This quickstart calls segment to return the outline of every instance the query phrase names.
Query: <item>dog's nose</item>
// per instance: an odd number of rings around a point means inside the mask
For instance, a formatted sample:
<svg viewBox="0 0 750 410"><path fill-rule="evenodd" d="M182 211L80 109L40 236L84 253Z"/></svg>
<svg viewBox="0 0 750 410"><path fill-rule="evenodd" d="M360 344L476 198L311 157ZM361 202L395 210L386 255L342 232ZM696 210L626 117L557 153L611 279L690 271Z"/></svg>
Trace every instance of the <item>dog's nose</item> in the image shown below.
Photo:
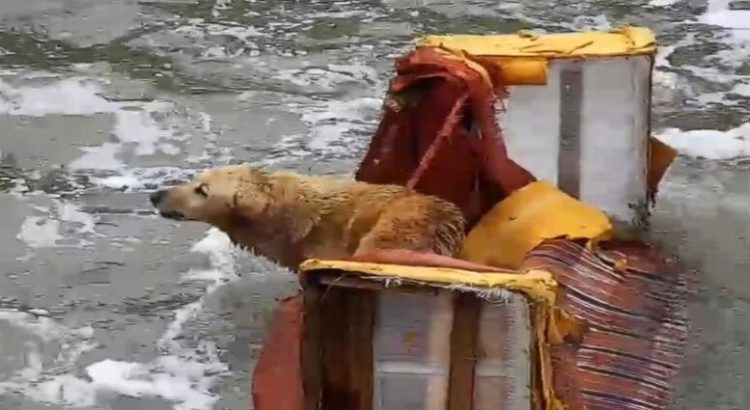
<svg viewBox="0 0 750 410"><path fill-rule="evenodd" d="M156 207L158 207L161 202L164 198L166 196L167 192L166 190L158 190L160 191L153 192L149 197L152 204Z"/></svg>

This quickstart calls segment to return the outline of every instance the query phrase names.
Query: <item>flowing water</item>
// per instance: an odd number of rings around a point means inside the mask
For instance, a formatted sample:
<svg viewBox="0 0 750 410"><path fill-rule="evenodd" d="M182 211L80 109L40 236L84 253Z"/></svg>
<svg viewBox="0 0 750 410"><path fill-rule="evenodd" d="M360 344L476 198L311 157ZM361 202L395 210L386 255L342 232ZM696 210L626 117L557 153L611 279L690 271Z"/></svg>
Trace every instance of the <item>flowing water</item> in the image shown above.
<svg viewBox="0 0 750 410"><path fill-rule="evenodd" d="M249 375L276 300L295 291L294 277L262 260L232 249L224 236L201 225L176 224L153 216L146 193L162 183L185 178L199 168L234 161L251 161L317 173L352 172L374 129L394 58L409 50L415 37L427 33L499 33L531 28L553 32L636 24L654 28L661 43L654 83L654 131L683 152L666 177L653 219L655 237L705 277L690 306L694 322L690 353L679 387L677 409L750 409L750 253L750 85L750 1L741 0L564 1L406 0L293 1L281 0L1 0L0 5L0 210L0 261L0 410L72 409L165 410L247 409Z"/></svg>

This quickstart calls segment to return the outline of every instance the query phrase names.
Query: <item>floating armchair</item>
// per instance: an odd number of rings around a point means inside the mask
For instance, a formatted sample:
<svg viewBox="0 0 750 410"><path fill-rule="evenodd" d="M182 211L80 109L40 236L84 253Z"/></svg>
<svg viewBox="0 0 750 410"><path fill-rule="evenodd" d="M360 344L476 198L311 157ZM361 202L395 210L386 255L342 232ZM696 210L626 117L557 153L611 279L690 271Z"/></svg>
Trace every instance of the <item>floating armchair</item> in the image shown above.
<svg viewBox="0 0 750 410"><path fill-rule="evenodd" d="M414 52L396 61L396 74L385 98L380 125L355 177L366 182L399 184L455 202L469 221L469 233L455 265L411 253L383 252L366 261L310 260L300 265L301 294L282 302L253 376L253 398L256 410L561 410L667 410L686 345L688 322L685 306L691 279L673 258L643 243L631 233L645 227L658 184L677 153L650 136L651 72L656 43L650 30L632 27L605 32L538 35L533 33L493 36L429 36L420 40Z"/></svg>

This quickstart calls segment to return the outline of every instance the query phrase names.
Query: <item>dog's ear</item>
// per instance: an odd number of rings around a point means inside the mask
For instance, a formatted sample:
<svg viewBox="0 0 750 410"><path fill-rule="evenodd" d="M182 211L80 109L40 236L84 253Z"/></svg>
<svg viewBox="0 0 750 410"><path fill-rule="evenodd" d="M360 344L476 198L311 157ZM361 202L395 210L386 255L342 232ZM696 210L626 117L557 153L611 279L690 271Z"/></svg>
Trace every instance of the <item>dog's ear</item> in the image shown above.
<svg viewBox="0 0 750 410"><path fill-rule="evenodd" d="M233 194L234 194L236 190L233 183L230 181L225 181L216 179L206 182L200 184L200 186L204 186L206 196L212 199L222 199L229 203Z"/></svg>
<svg viewBox="0 0 750 410"><path fill-rule="evenodd" d="M270 194L259 187L252 185L239 185L228 199L228 204L234 214L250 220L256 219L266 214L274 202Z"/></svg>

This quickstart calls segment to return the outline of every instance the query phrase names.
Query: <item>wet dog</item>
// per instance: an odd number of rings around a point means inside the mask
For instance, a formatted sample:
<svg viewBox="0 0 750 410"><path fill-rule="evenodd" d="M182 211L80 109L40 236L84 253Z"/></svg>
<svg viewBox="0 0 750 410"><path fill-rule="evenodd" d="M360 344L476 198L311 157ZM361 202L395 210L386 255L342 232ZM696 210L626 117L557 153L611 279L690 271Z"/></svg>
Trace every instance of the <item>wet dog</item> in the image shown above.
<svg viewBox="0 0 750 410"><path fill-rule="evenodd" d="M192 181L153 193L149 199L163 217L175 220L204 222L223 230L234 243L265 257L291 270L296 270L301 262L307 259L345 259L379 250L406 250L441 255L450 257L457 253L465 236L465 222L461 212L455 205L439 198L418 193L400 186L372 184L332 177L310 176L289 172L267 170L247 165L229 165L206 170Z"/></svg>

